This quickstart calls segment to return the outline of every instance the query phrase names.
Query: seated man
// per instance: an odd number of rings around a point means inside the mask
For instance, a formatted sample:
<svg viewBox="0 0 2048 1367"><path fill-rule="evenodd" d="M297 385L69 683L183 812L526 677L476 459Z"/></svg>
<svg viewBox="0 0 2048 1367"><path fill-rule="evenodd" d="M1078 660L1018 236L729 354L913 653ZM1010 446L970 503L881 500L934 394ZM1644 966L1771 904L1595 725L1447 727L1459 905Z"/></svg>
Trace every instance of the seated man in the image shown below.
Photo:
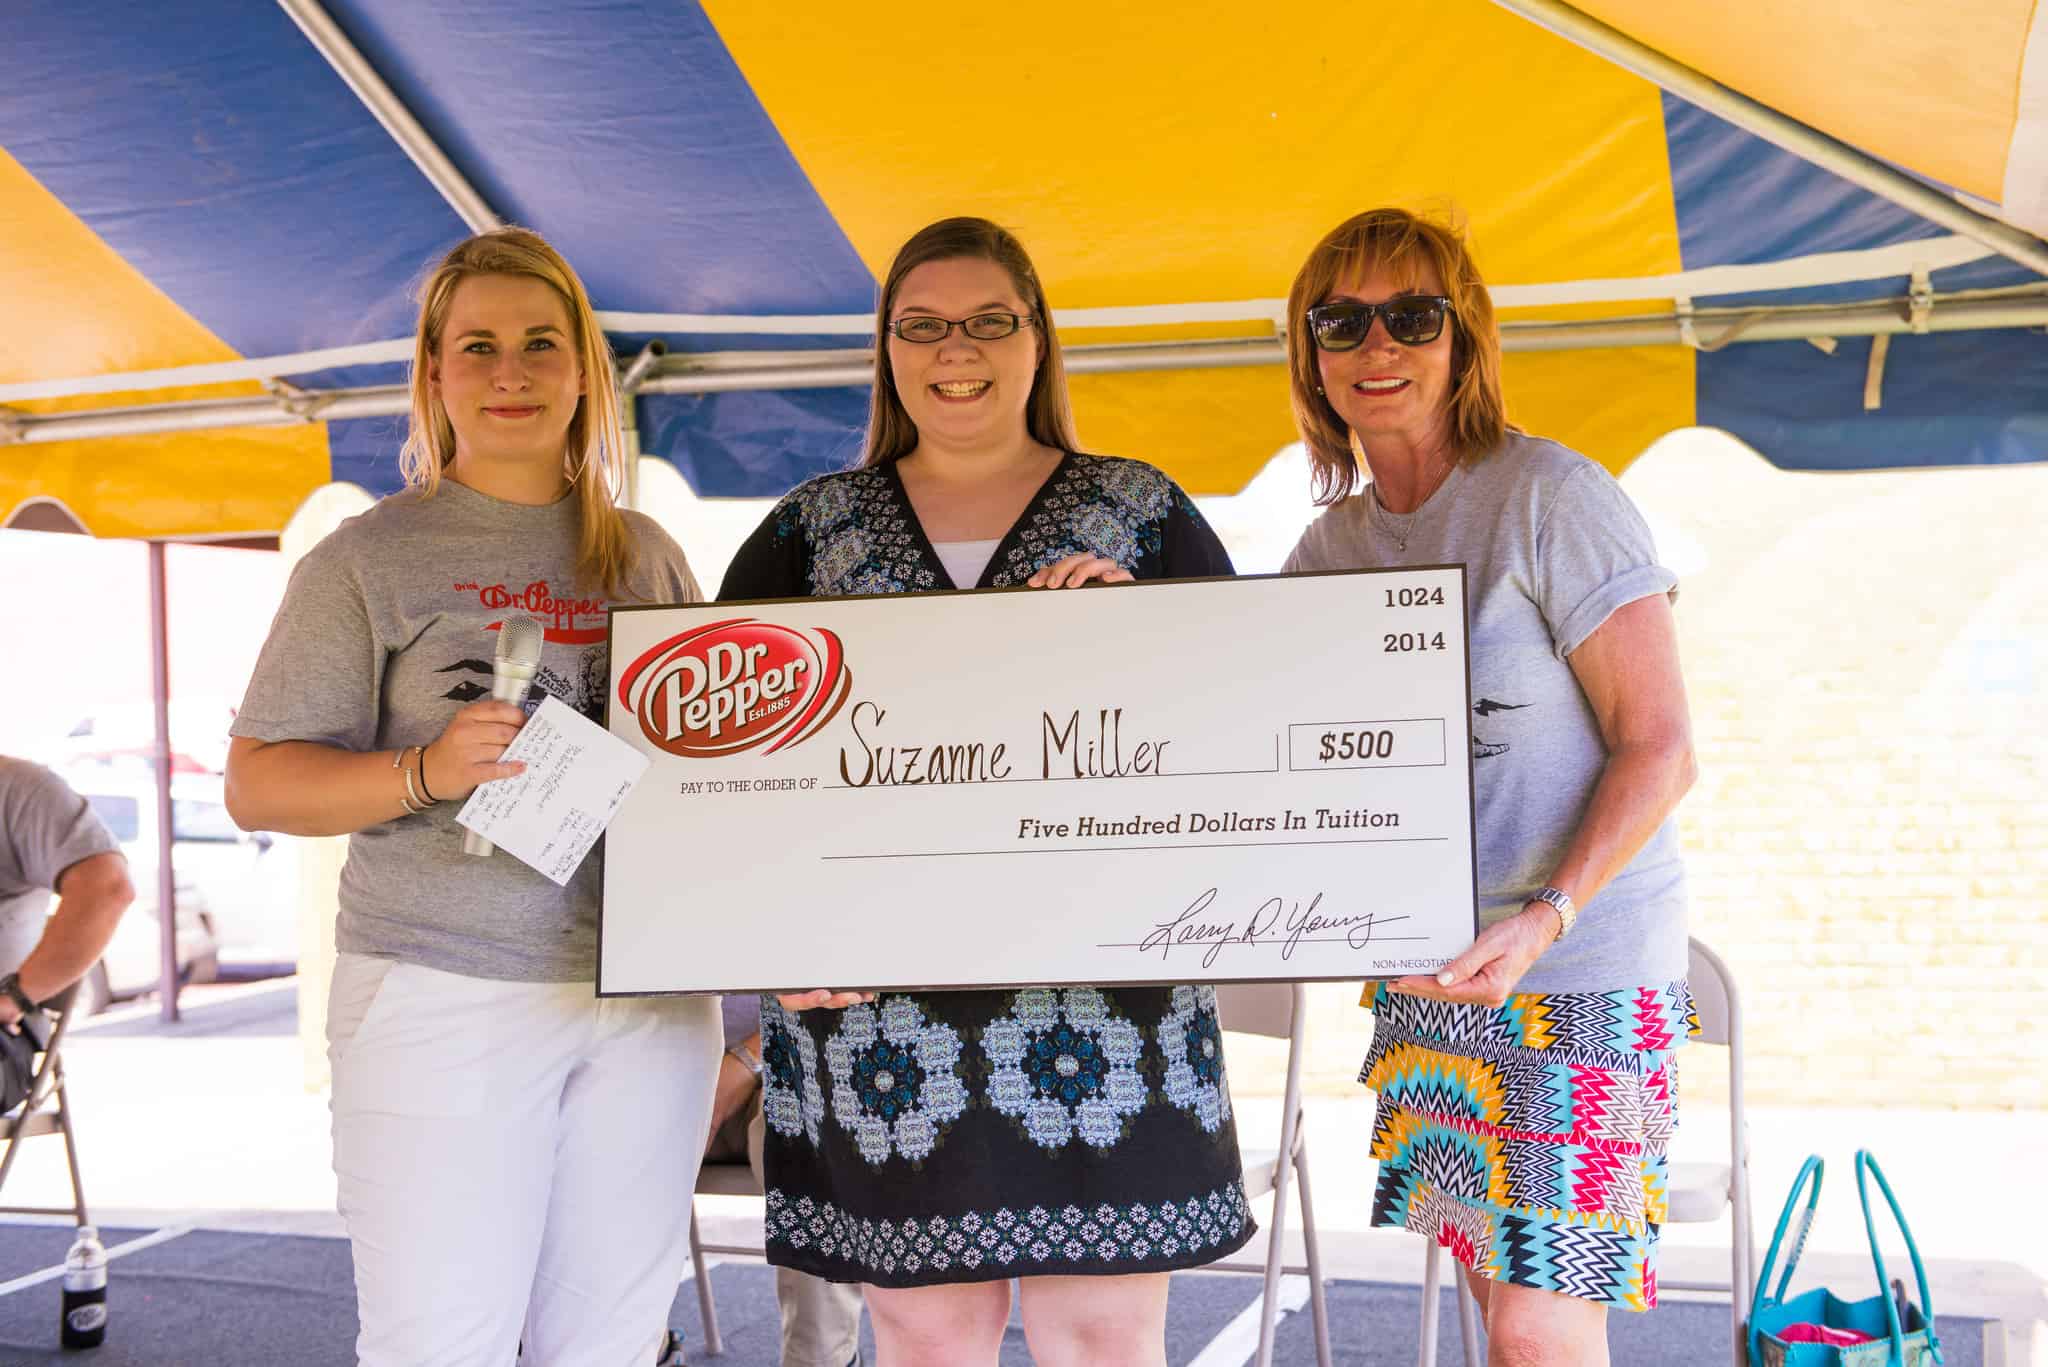
<svg viewBox="0 0 2048 1367"><path fill-rule="evenodd" d="M48 768L0 754L0 1028L18 1035L22 1018L84 976L101 957L134 893L118 843L84 800ZM55 912L48 912L52 892L59 898Z"/></svg>
<svg viewBox="0 0 2048 1367"><path fill-rule="evenodd" d="M762 1107L758 996L734 995L723 998L727 1056L722 1060L714 1098L711 1133L705 1156L707 1162L748 1161L759 1180L765 1129ZM776 1287L782 1326L781 1367L857 1367L862 1294L859 1286L834 1283L786 1268L777 1268Z"/></svg>

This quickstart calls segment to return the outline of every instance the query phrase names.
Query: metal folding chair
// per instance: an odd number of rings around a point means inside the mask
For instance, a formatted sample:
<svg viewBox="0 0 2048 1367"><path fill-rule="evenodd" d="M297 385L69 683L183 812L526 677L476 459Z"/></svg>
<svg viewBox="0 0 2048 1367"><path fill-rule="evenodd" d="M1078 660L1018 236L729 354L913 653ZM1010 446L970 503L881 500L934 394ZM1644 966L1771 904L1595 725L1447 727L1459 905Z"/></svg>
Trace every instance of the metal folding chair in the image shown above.
<svg viewBox="0 0 2048 1367"><path fill-rule="evenodd" d="M76 983L45 1005L45 1011L55 1019L51 1034L39 1058L29 1094L19 1107L0 1118L0 1141L5 1143L4 1153L0 1153L0 1191L4 1186L20 1153L20 1141L40 1135L60 1134L64 1140L74 1200L70 1207L0 1205L0 1214L74 1215L79 1225L89 1224L64 1076L62 1046L72 1014L71 1007L78 990Z"/></svg>
<svg viewBox="0 0 2048 1367"><path fill-rule="evenodd" d="M696 1212L693 1200L689 1228L690 1249L704 1338L704 1352L708 1355L722 1355L723 1347L705 1255L710 1252L765 1258L765 1248L745 1245L705 1245L701 1242ZM765 1195L748 1162L740 1161L706 1162L700 1166L695 1187L696 1194L755 1196Z"/></svg>
<svg viewBox="0 0 2048 1367"><path fill-rule="evenodd" d="M1746 1329L1756 1265L1749 1179L1749 1152L1744 1094L1744 1055L1742 1017L1737 986L1724 960L1696 938L1691 940L1688 978L1702 1029L1694 1043L1724 1046L1728 1051L1729 1085L1729 1138L1727 1163L1675 1163L1670 1172L1667 1223L1708 1223L1730 1215L1730 1280L1725 1287L1717 1282L1680 1281L1660 1275L1660 1289L1728 1291L1731 1299L1731 1362L1737 1367L1746 1364Z"/></svg>
<svg viewBox="0 0 2048 1367"><path fill-rule="evenodd" d="M1208 1270L1259 1273L1263 1278L1259 1342L1255 1367L1271 1367L1277 1310L1277 1291L1282 1274L1307 1275L1318 1367L1331 1367L1331 1351L1321 1260L1313 1210L1303 1125L1301 1081L1306 1015L1306 993L1302 983L1273 982L1218 985L1216 989L1220 1019L1224 1030L1289 1040L1289 1047L1279 1147L1273 1150L1246 1150L1241 1154L1246 1195L1252 1200L1270 1191L1274 1196L1265 1263L1213 1263ZM1290 1178L1295 1183L1305 1251L1306 1265L1282 1265Z"/></svg>
<svg viewBox="0 0 2048 1367"><path fill-rule="evenodd" d="M1730 1281L1725 1285L1717 1282L1682 1282L1660 1275L1660 1289L1727 1291L1731 1299L1731 1342L1733 1367L1746 1367L1746 1333L1755 1262L1749 1177L1749 1152L1743 1090L1743 1031L1738 989L1724 961L1697 938L1689 940L1688 980L1702 1028L1693 1043L1724 1046L1729 1052L1729 1142L1727 1163L1685 1163L1672 1165L1669 1176L1667 1223L1701 1223L1718 1221L1726 1211L1731 1217ZM1419 1363L1433 1367L1436 1358L1439 1247L1431 1240L1426 1248ZM1480 1367L1477 1308L1462 1274L1453 1268L1465 1367Z"/></svg>

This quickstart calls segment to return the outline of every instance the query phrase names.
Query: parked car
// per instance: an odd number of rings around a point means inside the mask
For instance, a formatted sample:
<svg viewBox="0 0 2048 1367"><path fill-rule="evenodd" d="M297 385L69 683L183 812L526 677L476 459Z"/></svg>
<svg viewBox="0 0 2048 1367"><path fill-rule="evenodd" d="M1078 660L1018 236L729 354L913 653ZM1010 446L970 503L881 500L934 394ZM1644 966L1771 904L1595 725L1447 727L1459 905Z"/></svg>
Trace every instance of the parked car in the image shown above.
<svg viewBox="0 0 2048 1367"><path fill-rule="evenodd" d="M63 737L49 743L42 761L65 772L90 765L147 770L155 750L156 716L152 702L101 703L76 718ZM207 697L173 699L169 705L174 774L217 775L223 770L234 708L227 700Z"/></svg>
<svg viewBox="0 0 2048 1367"><path fill-rule="evenodd" d="M176 881L178 971L182 982L206 982L218 975L223 952L245 951L241 957L296 956L289 944L293 905L279 877L283 861L267 862L273 843L269 836L244 833L228 818L217 774L175 774L172 782L173 864ZM107 1004L155 989L161 978L160 919L158 915L158 805L153 772L136 765L106 765L71 770L64 777L85 797L122 846L137 896L98 965L87 975L80 1003L88 1014Z"/></svg>

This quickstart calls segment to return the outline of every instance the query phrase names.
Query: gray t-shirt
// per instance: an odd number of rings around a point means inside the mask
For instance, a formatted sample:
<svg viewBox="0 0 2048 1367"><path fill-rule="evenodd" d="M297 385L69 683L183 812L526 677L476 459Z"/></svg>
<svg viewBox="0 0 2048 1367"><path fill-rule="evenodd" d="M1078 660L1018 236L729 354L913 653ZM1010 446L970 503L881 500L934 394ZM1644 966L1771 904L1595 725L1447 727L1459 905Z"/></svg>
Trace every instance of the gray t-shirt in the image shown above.
<svg viewBox="0 0 2048 1367"><path fill-rule="evenodd" d="M87 857L120 850L118 842L84 799L47 768L24 760L0 755L0 975L17 969L41 938L53 893L63 873Z"/></svg>
<svg viewBox="0 0 2048 1367"><path fill-rule="evenodd" d="M1287 572L1460 563L1467 566L1479 898L1482 924L1513 914L1547 880L1576 830L1607 756L1597 721L1566 659L1620 606L1676 587L1676 576L1657 563L1647 524L1613 478L1601 466L1553 442L1510 433L1501 448L1483 459L1461 463L1422 507L1403 517L1386 513L1369 489L1336 503L1308 528L1286 564ZM1667 819L1622 871L1586 906L1573 934L1546 950L1515 990L1530 992L1603 991L1667 983L1684 977L1688 960L1684 875L1673 821Z"/></svg>
<svg viewBox="0 0 2048 1367"><path fill-rule="evenodd" d="M526 704L530 713L548 693L601 721L608 679L607 602L575 587L579 509L573 497L542 507L503 502L446 479L432 498L402 491L343 524L306 554L294 571L231 733L264 741L307 740L358 752L428 744L464 704L489 696L496 635L490 628L512 613L536 616L547 628L541 663ZM445 800L422 815L400 815L401 780L392 774L392 818L353 834L340 882L337 945L341 951L382 956L476 977L537 982L592 981L601 876L601 844L562 888L503 851L484 859L462 855L458 802ZM695 602L702 596L682 552L651 518L624 513L640 553L635 596L650 602Z"/></svg>

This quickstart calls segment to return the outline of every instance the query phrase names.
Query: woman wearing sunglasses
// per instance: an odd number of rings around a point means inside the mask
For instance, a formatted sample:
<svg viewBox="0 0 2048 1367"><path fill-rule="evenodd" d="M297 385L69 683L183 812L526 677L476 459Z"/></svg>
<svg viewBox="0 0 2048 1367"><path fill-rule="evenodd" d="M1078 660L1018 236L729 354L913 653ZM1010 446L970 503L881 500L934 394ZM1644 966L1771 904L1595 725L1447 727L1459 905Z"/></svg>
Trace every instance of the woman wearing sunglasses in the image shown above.
<svg viewBox="0 0 2048 1367"><path fill-rule="evenodd" d="M1493 305L1458 234L1398 209L1376 209L1341 224L1313 249L1290 290L1288 343L1293 407L1327 511L1308 529L1287 563L1295 571L1460 563L1466 565L1481 934L1439 973L1368 986L1375 1031L1360 1079L1376 1092L1374 1224L1410 1228L1452 1249L1484 1311L1493 1363L1606 1363L1605 1310L1653 1307L1668 1141L1676 1125L1673 1052L1692 1030L1684 877L1670 815L1695 773L1670 601L1676 578L1657 563L1645 523L1607 471L1574 452L1506 425Z"/></svg>
<svg viewBox="0 0 2048 1367"><path fill-rule="evenodd" d="M762 1000L769 1261L840 1282L864 1282L882 1367L965 1367L996 1362L1018 1277L1025 1334L1038 1364L1163 1364L1167 1273L1223 1257L1251 1236L1211 989L1186 987L887 992L868 1002L822 991ZM722 584L723 599L888 593L1230 574L1228 555L1187 496L1154 467L1077 452L1060 351L1038 276L1016 237L986 220L959 217L922 229L899 251L881 290L870 428L860 467L809 481L782 501L739 551Z"/></svg>

